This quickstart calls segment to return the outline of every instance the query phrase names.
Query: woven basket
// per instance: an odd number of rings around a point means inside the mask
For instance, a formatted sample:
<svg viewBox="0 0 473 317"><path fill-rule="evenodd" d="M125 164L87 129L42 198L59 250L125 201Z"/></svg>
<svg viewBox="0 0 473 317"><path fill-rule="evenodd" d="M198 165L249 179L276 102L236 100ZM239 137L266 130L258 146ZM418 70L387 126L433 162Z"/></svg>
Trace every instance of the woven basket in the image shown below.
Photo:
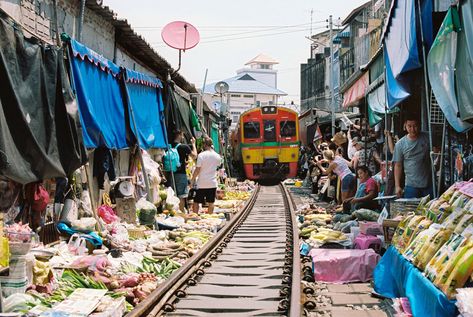
<svg viewBox="0 0 473 317"><path fill-rule="evenodd" d="M129 237L135 239L140 239L145 237L145 233L146 229L144 228L129 228L127 229Z"/></svg>

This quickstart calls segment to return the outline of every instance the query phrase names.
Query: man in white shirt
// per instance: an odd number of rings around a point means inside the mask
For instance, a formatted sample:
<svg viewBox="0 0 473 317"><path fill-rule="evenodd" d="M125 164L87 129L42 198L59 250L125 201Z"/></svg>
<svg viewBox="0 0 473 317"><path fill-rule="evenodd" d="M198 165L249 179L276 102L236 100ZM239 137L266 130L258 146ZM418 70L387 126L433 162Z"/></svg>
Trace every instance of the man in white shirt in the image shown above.
<svg viewBox="0 0 473 317"><path fill-rule="evenodd" d="M199 210L199 204L208 203L208 213L213 213L217 186L218 185L217 178L217 170L221 163L221 157L213 149L213 141L209 138L204 138L203 145L204 151L199 154L197 158L196 168L192 176L191 187L195 184L197 185L197 190L193 205L193 210L196 214Z"/></svg>

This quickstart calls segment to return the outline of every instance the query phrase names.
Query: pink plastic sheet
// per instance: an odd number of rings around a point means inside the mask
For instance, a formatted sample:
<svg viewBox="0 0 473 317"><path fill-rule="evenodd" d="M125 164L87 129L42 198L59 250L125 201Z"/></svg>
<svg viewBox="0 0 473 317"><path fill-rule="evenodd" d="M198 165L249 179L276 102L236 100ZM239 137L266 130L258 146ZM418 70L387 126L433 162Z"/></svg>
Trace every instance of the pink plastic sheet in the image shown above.
<svg viewBox="0 0 473 317"><path fill-rule="evenodd" d="M316 281L340 284L359 281L364 282L371 280L372 278L373 271L378 262L380 257L372 249L362 250L328 249L312 249L309 254L312 257L314 277Z"/></svg>

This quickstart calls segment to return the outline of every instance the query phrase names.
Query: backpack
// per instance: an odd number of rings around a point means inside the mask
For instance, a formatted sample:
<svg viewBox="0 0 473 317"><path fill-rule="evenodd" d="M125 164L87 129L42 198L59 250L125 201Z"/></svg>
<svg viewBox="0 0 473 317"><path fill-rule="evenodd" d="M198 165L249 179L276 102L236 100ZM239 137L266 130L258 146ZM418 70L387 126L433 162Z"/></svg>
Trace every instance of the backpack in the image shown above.
<svg viewBox="0 0 473 317"><path fill-rule="evenodd" d="M177 149L180 144L179 142L174 148L170 147L166 151L163 157L163 168L165 172L176 172L179 167L181 166L179 154L177 150Z"/></svg>

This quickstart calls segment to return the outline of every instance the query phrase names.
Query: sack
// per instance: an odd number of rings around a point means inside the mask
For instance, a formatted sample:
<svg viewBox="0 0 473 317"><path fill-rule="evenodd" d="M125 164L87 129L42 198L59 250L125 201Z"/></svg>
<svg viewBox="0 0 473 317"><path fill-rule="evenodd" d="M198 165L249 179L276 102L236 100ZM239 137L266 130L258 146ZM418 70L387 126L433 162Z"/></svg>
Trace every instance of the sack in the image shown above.
<svg viewBox="0 0 473 317"><path fill-rule="evenodd" d="M180 144L178 143L174 148L170 147L165 153L163 157L163 167L164 171L169 172L176 172L179 167L181 166L179 154L177 150L177 149Z"/></svg>
<svg viewBox="0 0 473 317"><path fill-rule="evenodd" d="M39 212L43 212L46 208L48 204L50 199L49 194L46 190L41 183L31 183L26 186L26 197L30 205L32 211Z"/></svg>

